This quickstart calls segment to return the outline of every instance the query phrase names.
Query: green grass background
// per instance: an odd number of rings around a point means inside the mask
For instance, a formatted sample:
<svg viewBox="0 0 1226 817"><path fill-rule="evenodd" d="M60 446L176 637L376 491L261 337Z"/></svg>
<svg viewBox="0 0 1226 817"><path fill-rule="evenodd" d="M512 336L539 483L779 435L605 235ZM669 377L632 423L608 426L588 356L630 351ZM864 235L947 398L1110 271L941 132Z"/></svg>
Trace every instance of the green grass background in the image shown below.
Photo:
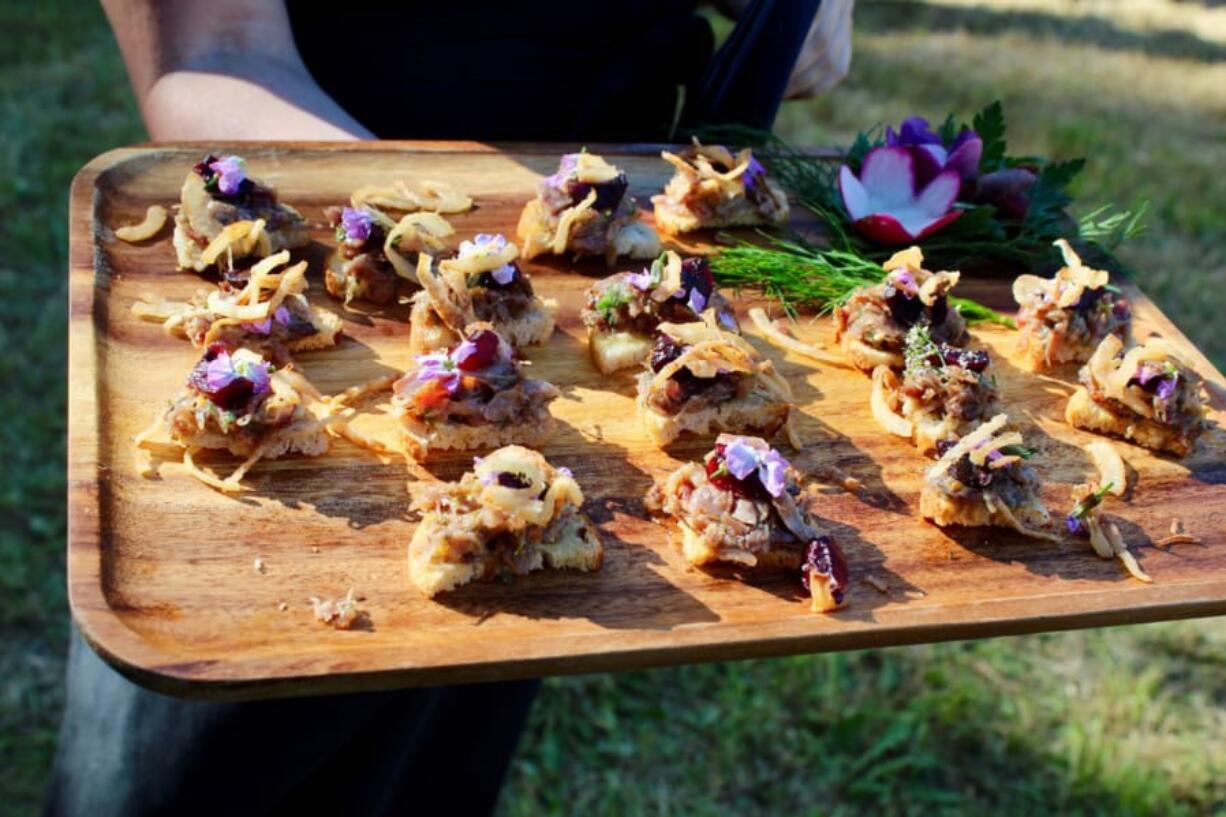
<svg viewBox="0 0 1226 817"><path fill-rule="evenodd" d="M548 680L511 773L500 808L503 815L561 814L1226 814L1226 626L1213 620ZM920 112L936 119L949 109L966 116L996 97L1004 99L1016 151L1090 159L1077 188L1080 212L1103 203L1152 202L1148 234L1122 251L1144 286L1221 368L1226 362L1226 337L1219 330L1226 303L1226 15L1220 4L1150 0L1046 0L861 2L856 13L855 60L849 78L823 101L786 105L778 130L797 142L838 143L863 126ZM63 581L67 182L84 161L110 147L144 139L116 49L97 5L88 2L0 0L0 350L0 450L5 451L0 495L0 813L36 814L60 712L67 617Z"/></svg>

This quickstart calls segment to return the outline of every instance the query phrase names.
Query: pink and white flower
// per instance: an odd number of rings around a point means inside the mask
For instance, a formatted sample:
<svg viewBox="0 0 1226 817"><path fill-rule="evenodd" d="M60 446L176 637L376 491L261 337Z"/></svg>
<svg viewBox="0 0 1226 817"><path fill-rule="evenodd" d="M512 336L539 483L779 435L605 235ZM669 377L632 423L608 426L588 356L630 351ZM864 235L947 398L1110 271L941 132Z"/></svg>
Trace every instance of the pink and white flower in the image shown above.
<svg viewBox="0 0 1226 817"><path fill-rule="evenodd" d="M846 164L839 169L839 187L843 203L856 229L868 238L884 244L912 243L933 233L960 217L962 211L953 209L963 181L958 171L952 168L942 170L923 186L918 183L913 152L905 148L884 146L869 151L864 158L858 177Z"/></svg>

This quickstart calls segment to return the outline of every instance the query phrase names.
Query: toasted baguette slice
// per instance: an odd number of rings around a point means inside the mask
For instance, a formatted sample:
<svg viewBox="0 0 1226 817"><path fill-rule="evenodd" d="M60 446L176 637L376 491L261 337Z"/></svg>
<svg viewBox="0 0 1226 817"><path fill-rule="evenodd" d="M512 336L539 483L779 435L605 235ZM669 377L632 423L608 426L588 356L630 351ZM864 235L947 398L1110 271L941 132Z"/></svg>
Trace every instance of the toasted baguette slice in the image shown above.
<svg viewBox="0 0 1226 817"><path fill-rule="evenodd" d="M423 486L414 498L413 508L424 513L408 548L410 578L427 598L469 582L502 574L523 575L546 567L592 571L603 565L603 547L598 531L582 511L584 497L572 474L565 468L554 469L539 452L515 445L500 448L479 461L458 482Z"/></svg>
<svg viewBox="0 0 1226 817"><path fill-rule="evenodd" d="M511 444L518 444L529 447L537 447L548 441L556 431L557 420L551 416L530 426L514 424L503 427L455 425L439 425L431 427L409 427L402 425L401 439L407 454L414 459L419 461L428 457L431 451L448 450L473 450L499 447Z"/></svg>
<svg viewBox="0 0 1226 817"><path fill-rule="evenodd" d="M623 369L638 366L649 357L653 343L651 337L628 331L604 332L589 328L589 350L594 364L601 373L608 374Z"/></svg>
<svg viewBox="0 0 1226 817"><path fill-rule="evenodd" d="M791 407L789 403L771 399L761 394L755 393L694 412L682 412L671 418L649 407L645 398L646 390L641 388L636 410L642 424L657 445L666 446L686 432L698 435L709 435L717 432L740 433L757 432L766 437L772 436L786 423ZM646 378L650 379L650 373L645 373Z"/></svg>
<svg viewBox="0 0 1226 817"><path fill-rule="evenodd" d="M343 329L343 320L333 311L311 306L311 321L317 330L315 333L290 341L287 345L288 350L295 352L316 350L335 346L338 338Z"/></svg>
<svg viewBox="0 0 1226 817"><path fill-rule="evenodd" d="M446 518L437 513L427 513L418 525L408 549L410 580L428 599L474 581L496 577L501 565L495 558L460 561L447 560L432 543L446 526ZM523 545L526 551L520 563L525 573L548 568L590 572L600 570L603 564L604 551L598 531L587 516L575 511L553 538Z"/></svg>
<svg viewBox="0 0 1226 817"><path fill-rule="evenodd" d="M1084 387L1079 387L1069 399L1065 412L1065 421L1076 428L1121 438L1153 450L1170 452L1179 457L1184 457L1193 449L1200 429L1192 429L1185 433L1178 429L1135 414L1131 412L1121 413L1093 400Z"/></svg>
<svg viewBox="0 0 1226 817"><path fill-rule="evenodd" d="M979 527L1012 527L1011 523L1003 514L989 509L982 499L953 497L926 485L921 492L920 503L920 515L941 527L952 526Z"/></svg>
<svg viewBox="0 0 1226 817"><path fill-rule="evenodd" d="M295 454L311 457L320 456L328 450L329 438L325 429L312 418L299 421L269 434L261 459L272 459ZM248 456L252 451L235 439L214 431L205 430L188 435L180 434L173 435L174 440L185 447L228 451L237 456Z"/></svg>
<svg viewBox="0 0 1226 817"><path fill-rule="evenodd" d="M782 546L775 546L764 552L753 553L743 548L717 548L694 531L684 520L678 522L681 533L683 554L688 563L697 566L720 564L737 564L750 567L797 569L803 564L805 555L802 547L799 543L792 547Z"/></svg>

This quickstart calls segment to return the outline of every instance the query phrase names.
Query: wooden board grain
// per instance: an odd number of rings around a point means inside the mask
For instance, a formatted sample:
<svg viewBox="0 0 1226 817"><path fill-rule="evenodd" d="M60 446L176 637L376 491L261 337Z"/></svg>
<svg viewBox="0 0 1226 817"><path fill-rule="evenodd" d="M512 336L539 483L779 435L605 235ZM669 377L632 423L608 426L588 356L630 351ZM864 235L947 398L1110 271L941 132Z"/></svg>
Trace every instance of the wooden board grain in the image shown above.
<svg viewBox="0 0 1226 817"><path fill-rule="evenodd" d="M153 241L131 246L113 239L112 226L138 221L149 203L173 204L183 176L206 147L244 153L254 174L271 182L314 223L317 242L306 255L319 262L331 241L320 211L360 185L397 179L444 179L476 197L479 207L452 220L461 237L494 230L512 234L519 210L541 176L552 172L563 146L490 146L468 143L375 143L358 146L314 145L173 146L122 149L103 155L82 169L72 190L68 582L73 613L84 634L103 656L139 682L167 692L200 697L260 697L529 676L866 647L1226 613L1226 435L1216 426L1187 461L1177 462L1119 443L1141 480L1132 502L1114 507L1153 585L1141 585L1082 545L1055 546L996 530L941 531L916 517L922 459L911 447L880 432L868 414L869 379L841 367L815 366L753 338L794 384L808 446L792 459L802 468L834 465L860 478L868 489L862 496L831 490L812 506L842 543L853 567L852 606L827 617L809 613L793 575L773 572L741 581L688 568L667 530L646 517L641 498L652 482L708 446L694 441L662 453L649 444L634 418L632 374L602 378L589 365L578 310L583 290L605 269L599 264L528 263L537 291L560 302L559 330L547 346L528 350L533 373L559 385L561 430L543 453L575 472L606 542L605 568L596 574L541 573L507 584L477 584L432 602L422 599L408 582L405 550L413 529L405 490L415 478L454 479L469 466L470 456L448 456L420 471L339 442L325 458L263 462L249 475L250 492L226 497L190 479L172 457L134 450L130 440L177 390L198 354L190 345L130 316L131 303L144 291L182 299L207 283L175 269L167 231ZM1064 389L1022 373L1009 362L1010 332L977 328L975 335L992 348L1004 399L1041 453L1035 464L1047 479L1043 496L1053 510L1067 509L1069 490L1093 472L1082 446L1092 438L1061 423ZM302 355L299 363L319 387L330 393L406 365L405 307L345 314L345 338L338 348ZM309 596L341 596L351 587L361 598L370 626L337 632L313 621ZM652 148L609 149L632 178L632 192L643 202L665 182L670 170ZM1140 338L1158 332L1180 345L1203 375L1220 384L1223 378L1143 295L1133 289ZM1008 280L966 280L966 293L1008 309ZM1204 544L1157 548L1177 516ZM829 346L829 320L802 323L799 333ZM364 427L390 438L391 424L375 405ZM332 307L314 264L311 298ZM233 464L220 457L207 462L224 470Z"/></svg>

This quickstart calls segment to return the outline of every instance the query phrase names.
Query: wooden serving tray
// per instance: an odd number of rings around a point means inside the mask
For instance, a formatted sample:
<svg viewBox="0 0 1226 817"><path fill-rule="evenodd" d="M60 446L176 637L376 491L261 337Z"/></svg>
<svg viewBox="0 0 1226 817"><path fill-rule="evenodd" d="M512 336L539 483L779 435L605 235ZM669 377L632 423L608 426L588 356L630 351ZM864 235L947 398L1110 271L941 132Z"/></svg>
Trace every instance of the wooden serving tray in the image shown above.
<svg viewBox="0 0 1226 817"><path fill-rule="evenodd" d="M311 298L344 314L346 335L338 348L300 356L303 371L324 391L333 392L407 365L406 306L346 313L324 294L319 263L333 242L320 212L362 184L441 178L476 197L478 209L452 219L461 237L497 230L513 236L519 210L565 149L556 145L490 147L472 143L373 143L360 145L291 144L157 146L115 150L90 162L74 180L71 203L71 275L68 582L72 611L84 635L105 658L137 681L164 692L201 697L262 697L545 675L923 642L1221 614L1226 608L1226 434L1214 427L1184 463L1118 443L1140 478L1133 500L1111 507L1154 585L1143 585L1081 543L1055 546L998 530L942 531L917 517L918 491L926 461L907 444L883 433L869 416L869 378L848 369L811 365L748 334L794 384L806 450L791 457L800 468L836 466L864 481L864 493L824 492L812 506L845 548L854 576L851 605L833 616L810 613L794 573L768 573L743 580L688 568L668 530L647 518L641 499L652 482L710 445L699 440L658 452L639 429L634 415L632 373L604 378L589 365L578 312L584 289L607 270L599 263L527 263L537 291L560 302L559 330L546 347L527 349L534 375L555 382L564 394L553 406L562 428L543 453L574 471L607 544L604 570L591 574L543 572L513 582L470 585L435 601L424 600L408 582L406 548L413 530L405 484L415 478L455 479L472 464L470 455L445 457L423 470L380 460L342 440L324 458L263 461L246 479L252 490L230 497L188 477L171 453L137 451L130 441L177 391L200 352L129 312L143 291L184 299L208 283L175 269L168 228L154 241L132 246L114 239L110 227L140 220L148 204L175 204L183 177L205 151L245 154L253 174L270 182L315 225ZM991 347L1004 401L1040 453L1034 464L1045 477L1044 498L1055 514L1067 511L1070 488L1094 473L1082 446L1092 437L1062 424L1065 389L1021 372L1010 363L1011 332L981 327L974 334ZM640 203L660 189L671 171L653 146L604 149L629 174ZM1220 384L1223 377L1140 292L1127 288L1136 305L1138 337L1159 333L1174 341L1202 374ZM340 596L353 587L370 619L363 629L339 632L314 621L308 598ZM1006 279L975 279L960 288L999 308L1011 308ZM1177 516L1204 544L1156 548ZM801 324L799 333L831 347L829 320ZM390 418L375 413L364 422L390 439ZM205 463L227 473L234 463L219 456ZM1072 382L1073 368L1054 373Z"/></svg>

